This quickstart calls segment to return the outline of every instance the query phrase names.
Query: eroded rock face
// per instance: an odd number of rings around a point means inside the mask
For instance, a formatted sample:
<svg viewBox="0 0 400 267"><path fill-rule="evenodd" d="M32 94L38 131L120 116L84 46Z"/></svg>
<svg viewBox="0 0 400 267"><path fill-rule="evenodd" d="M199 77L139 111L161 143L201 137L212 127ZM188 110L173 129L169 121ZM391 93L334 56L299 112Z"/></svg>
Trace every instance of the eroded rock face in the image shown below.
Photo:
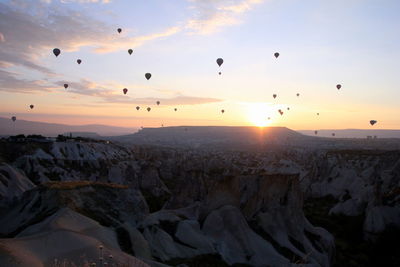
<svg viewBox="0 0 400 267"><path fill-rule="evenodd" d="M0 208L5 208L11 203L19 198L25 191L33 189L35 186L21 171L6 163L2 163L0 166Z"/></svg>
<svg viewBox="0 0 400 267"><path fill-rule="evenodd" d="M2 235L10 237L18 235L33 225L56 213L61 208L68 208L92 219L107 227L116 229L120 236L120 249L150 261L167 262L197 257L201 255L216 255L227 264L241 263L256 266L279 266L297 262L317 266L329 266L334 250L333 237L321 228L312 226L303 215L303 194L300 182L309 172L296 158L296 154L275 153L259 154L254 153L194 151L159 148L137 147L131 150L111 144L72 143L57 143L48 150L37 151L32 155L23 155L13 163L24 171L38 187L24 193L21 198L0 222Z"/></svg>
<svg viewBox="0 0 400 267"><path fill-rule="evenodd" d="M381 233L389 226L394 226L400 229L400 193L400 152L396 151L346 151L329 152L316 156L309 166L309 173L305 175L303 182L307 189L307 195L314 197L324 197L330 195L337 199L337 203L330 211L331 214L340 214L348 216L365 216L364 227L365 238L368 239L377 234Z"/></svg>
<svg viewBox="0 0 400 267"><path fill-rule="evenodd" d="M101 262L109 264L124 264L129 261L134 266L150 266L132 256L121 251L117 236L114 230L110 228L102 226L94 220L75 212L68 208L62 208L39 223L29 226L21 232L14 238L6 238L0 239L0 244L2 252L0 258L1 266L57 266L62 263L66 266L84 266L93 263L100 265Z"/></svg>

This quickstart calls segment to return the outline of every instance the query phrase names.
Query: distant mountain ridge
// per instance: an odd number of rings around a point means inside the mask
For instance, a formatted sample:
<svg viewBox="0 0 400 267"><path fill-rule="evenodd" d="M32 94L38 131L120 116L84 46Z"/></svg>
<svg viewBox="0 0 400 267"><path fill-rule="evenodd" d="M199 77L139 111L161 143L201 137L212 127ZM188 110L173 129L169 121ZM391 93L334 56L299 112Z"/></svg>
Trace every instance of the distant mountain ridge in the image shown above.
<svg viewBox="0 0 400 267"><path fill-rule="evenodd" d="M317 136L324 137L331 137L333 132L335 133L335 137L340 138L367 138L367 136L375 137L379 138L400 138L400 130L388 129L332 129L324 129L322 130L317 130L318 132ZM307 135L311 135L314 136L315 134L314 130L298 130L297 132Z"/></svg>
<svg viewBox="0 0 400 267"><path fill-rule="evenodd" d="M70 125L50 123L29 121L25 120L20 120L18 119L14 122L8 118L0 117L0 135L30 134L41 134L47 136L55 136L59 134L71 133L79 133L83 135L87 135L94 136L97 134L103 136L109 136L124 135L136 132L139 128L128 128L112 126L102 125Z"/></svg>

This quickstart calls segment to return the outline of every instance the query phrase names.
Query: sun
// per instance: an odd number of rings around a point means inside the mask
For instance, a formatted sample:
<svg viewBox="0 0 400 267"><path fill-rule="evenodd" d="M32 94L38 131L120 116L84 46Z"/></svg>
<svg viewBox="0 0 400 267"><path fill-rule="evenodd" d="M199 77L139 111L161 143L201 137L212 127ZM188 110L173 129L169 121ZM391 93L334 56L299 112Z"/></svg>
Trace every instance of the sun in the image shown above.
<svg viewBox="0 0 400 267"><path fill-rule="evenodd" d="M268 104L264 103L250 103L252 104L248 104L247 111L247 116L250 123L256 126L260 127L264 127L270 125L272 121L271 122L271 117L272 111L271 113L271 108Z"/></svg>

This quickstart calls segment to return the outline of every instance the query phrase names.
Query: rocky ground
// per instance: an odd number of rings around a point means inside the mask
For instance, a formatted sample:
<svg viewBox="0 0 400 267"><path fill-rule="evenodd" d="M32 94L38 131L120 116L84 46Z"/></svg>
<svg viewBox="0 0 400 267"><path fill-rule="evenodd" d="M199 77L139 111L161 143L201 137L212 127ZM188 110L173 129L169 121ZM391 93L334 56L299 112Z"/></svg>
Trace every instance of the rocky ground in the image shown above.
<svg viewBox="0 0 400 267"><path fill-rule="evenodd" d="M400 217L400 151L378 150L309 149L285 146L267 150L240 150L236 151L155 147L142 145L130 146L99 142L57 142L46 144L0 142L0 262L9 266L56 266L62 261L82 265L99 261L128 266L162 266L166 265L209 266L378 266L399 266L399 250L394 242L399 239Z"/></svg>

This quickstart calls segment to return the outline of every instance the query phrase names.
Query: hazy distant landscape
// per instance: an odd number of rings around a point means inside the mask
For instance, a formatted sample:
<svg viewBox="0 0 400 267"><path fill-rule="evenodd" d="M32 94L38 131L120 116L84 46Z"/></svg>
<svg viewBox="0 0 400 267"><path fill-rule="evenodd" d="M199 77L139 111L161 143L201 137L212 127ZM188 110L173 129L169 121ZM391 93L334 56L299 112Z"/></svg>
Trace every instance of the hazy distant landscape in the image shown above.
<svg viewBox="0 0 400 267"><path fill-rule="evenodd" d="M61 124L48 123L42 122L38 122L23 120L19 120L14 123L11 119L7 118L0 118L0 135L10 135L23 134L27 135L32 134L39 134L47 136L56 136L60 134L69 133L71 132L76 133L80 133L86 135L91 135L91 137L95 137L95 135L104 136L110 136L128 134L136 132L139 128L131 128L118 127L103 125L88 125L76 126Z"/></svg>

